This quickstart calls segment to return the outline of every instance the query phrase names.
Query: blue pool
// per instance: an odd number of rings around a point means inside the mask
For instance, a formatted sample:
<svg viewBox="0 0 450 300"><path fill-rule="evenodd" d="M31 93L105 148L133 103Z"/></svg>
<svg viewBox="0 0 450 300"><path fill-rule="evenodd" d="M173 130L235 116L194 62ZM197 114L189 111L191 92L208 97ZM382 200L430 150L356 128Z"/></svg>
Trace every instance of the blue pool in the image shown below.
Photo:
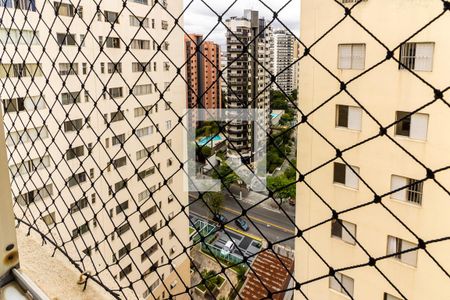
<svg viewBox="0 0 450 300"><path fill-rule="evenodd" d="M221 136L217 135L215 136L211 136L205 137L199 140L197 143L199 146L203 146L212 141L213 143L216 142L222 141L224 139Z"/></svg>

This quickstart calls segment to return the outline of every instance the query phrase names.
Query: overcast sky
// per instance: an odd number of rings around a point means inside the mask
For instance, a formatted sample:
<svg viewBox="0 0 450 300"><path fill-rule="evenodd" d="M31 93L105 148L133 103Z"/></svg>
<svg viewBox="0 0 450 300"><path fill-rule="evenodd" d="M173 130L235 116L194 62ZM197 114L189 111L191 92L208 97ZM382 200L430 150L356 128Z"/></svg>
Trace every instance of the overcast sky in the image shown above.
<svg viewBox="0 0 450 300"><path fill-rule="evenodd" d="M212 30L214 31L208 36L208 40L212 40L221 45L225 45L225 38L226 30L224 26L220 25L213 30L214 26L218 23L217 17L209 7L210 7L220 15L227 10L230 5L237 1L226 13L224 19L234 16L238 17L243 16L245 9L251 9L260 11L260 16L264 17L269 21L273 19L273 14L264 4L276 11L285 6L280 12L278 17L295 35L299 36L300 0L202 0L184 0L185 6L189 6L184 14L185 30L189 33L203 34L205 36ZM277 22L272 25L273 28L280 28L283 26Z"/></svg>

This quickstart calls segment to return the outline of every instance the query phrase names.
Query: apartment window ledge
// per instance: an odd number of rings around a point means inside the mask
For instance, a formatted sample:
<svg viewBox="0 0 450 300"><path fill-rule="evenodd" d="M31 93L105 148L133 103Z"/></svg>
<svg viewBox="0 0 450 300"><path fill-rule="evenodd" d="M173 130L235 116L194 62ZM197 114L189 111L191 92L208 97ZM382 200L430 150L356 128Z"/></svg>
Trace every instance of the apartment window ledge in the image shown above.
<svg viewBox="0 0 450 300"><path fill-rule="evenodd" d="M83 291L83 285L76 284L81 273L67 261L67 258L57 251L54 257L52 257L53 249L49 246L42 246L42 240L32 232L30 236L27 236L27 228L21 226L16 230L17 234L19 254L20 256L20 270L27 276L51 299L95 299L104 300L111 299L111 296L93 281L89 280L85 291Z"/></svg>
<svg viewBox="0 0 450 300"><path fill-rule="evenodd" d="M343 299L352 299L352 298L347 295L334 290L334 289L329 288L329 291L336 295L340 296ZM353 299L356 299L354 296L353 295Z"/></svg>
<svg viewBox="0 0 450 300"><path fill-rule="evenodd" d="M415 204L411 202L397 199L395 198L389 197L390 200L392 200L392 202L407 206L418 209L422 208L422 205L418 204Z"/></svg>
<svg viewBox="0 0 450 300"><path fill-rule="evenodd" d="M417 271L417 265L415 266L413 266L409 264L405 263L398 259L394 257L391 257L387 260L392 261L393 261L402 266L414 271ZM417 249L416 251L418 251Z"/></svg>
<svg viewBox="0 0 450 300"><path fill-rule="evenodd" d="M360 190L358 189L354 189L356 188L349 187L343 184L339 183L333 182L333 185L336 187L342 188L347 190L355 192Z"/></svg>
<svg viewBox="0 0 450 300"><path fill-rule="evenodd" d="M343 132L359 133L363 132L362 131L362 130L351 129L346 127L336 126L335 125L335 129Z"/></svg>
<svg viewBox="0 0 450 300"><path fill-rule="evenodd" d="M427 142L427 140L424 140L414 139L406 136L394 134L394 137L398 139L403 141L407 141L417 143L426 144Z"/></svg>

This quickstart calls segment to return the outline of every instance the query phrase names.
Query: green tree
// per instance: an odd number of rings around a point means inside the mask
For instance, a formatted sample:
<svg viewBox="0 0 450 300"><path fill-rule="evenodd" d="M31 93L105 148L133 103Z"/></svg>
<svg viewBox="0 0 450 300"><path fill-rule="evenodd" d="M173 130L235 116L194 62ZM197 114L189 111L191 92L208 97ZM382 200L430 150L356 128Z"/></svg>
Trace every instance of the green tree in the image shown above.
<svg viewBox="0 0 450 300"><path fill-rule="evenodd" d="M222 211L223 208L224 196L222 193L216 192L208 192L203 196L205 206L207 206L213 215L218 214Z"/></svg>
<svg viewBox="0 0 450 300"><path fill-rule="evenodd" d="M226 163L222 163L219 167L214 170L212 176L215 180L216 179L220 180L223 187L229 189L232 184L238 182L239 178L239 177Z"/></svg>
<svg viewBox="0 0 450 300"><path fill-rule="evenodd" d="M296 194L296 188L295 184L292 183L295 182L295 178L291 179L287 178L284 174L276 177L268 177L267 180L267 186L270 191L274 192L274 197L283 200L291 198L295 198Z"/></svg>

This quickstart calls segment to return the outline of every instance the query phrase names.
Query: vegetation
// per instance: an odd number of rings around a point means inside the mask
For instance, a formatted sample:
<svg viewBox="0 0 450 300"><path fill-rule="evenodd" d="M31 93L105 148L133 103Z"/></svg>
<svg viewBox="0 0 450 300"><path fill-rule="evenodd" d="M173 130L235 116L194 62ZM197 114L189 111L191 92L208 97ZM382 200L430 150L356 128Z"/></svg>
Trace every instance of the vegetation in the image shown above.
<svg viewBox="0 0 450 300"><path fill-rule="evenodd" d="M282 200L295 198L296 194L296 184L293 183L296 182L296 176L297 172L291 165L282 175L274 177L267 177L267 186L269 190L274 192L274 197ZM294 160L291 162L296 166L296 161Z"/></svg>
<svg viewBox="0 0 450 300"><path fill-rule="evenodd" d="M224 195L222 193L216 192L209 192L204 195L203 200L204 198L204 203L209 209L212 213L213 214L218 214L222 211L224 199Z"/></svg>
<svg viewBox="0 0 450 300"><path fill-rule="evenodd" d="M239 177L226 163L222 163L219 167L214 169L212 175L213 179L218 179L221 181L223 189L224 188L229 189L230 187L233 183L237 183L239 179Z"/></svg>
<svg viewBox="0 0 450 300"><path fill-rule="evenodd" d="M206 269L201 272L202 282L198 287L202 292L209 291L214 292L217 288L221 286L225 280L221 275L217 274L213 271L212 270L208 271Z"/></svg>
<svg viewBox="0 0 450 300"><path fill-rule="evenodd" d="M196 137L214 136L220 132L220 127L217 121L203 121L196 130Z"/></svg>
<svg viewBox="0 0 450 300"><path fill-rule="evenodd" d="M269 173L273 173L276 168L280 167L290 154L292 149L293 143L291 139L291 135L293 131L291 129L288 133L287 130L282 130L278 133L273 133L274 138L273 141L270 141L267 150L267 169Z"/></svg>

